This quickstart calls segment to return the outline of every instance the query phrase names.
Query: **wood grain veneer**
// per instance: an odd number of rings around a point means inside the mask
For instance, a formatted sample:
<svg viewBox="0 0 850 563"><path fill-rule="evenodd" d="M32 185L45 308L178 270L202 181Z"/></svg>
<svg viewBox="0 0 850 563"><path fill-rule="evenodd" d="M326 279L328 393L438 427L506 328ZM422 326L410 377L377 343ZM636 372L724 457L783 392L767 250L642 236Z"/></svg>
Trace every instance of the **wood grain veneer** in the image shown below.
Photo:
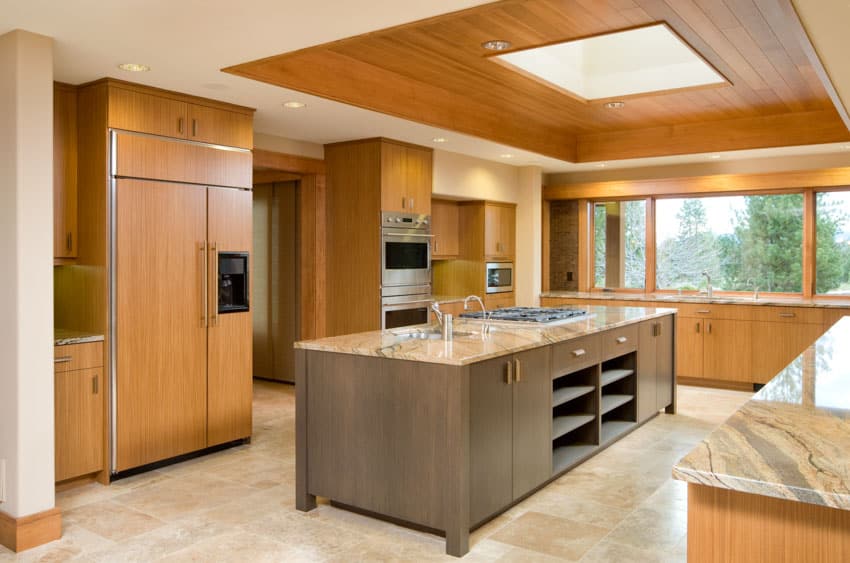
<svg viewBox="0 0 850 563"><path fill-rule="evenodd" d="M58 507L32 515L15 518L0 510L0 544L13 551L20 552L59 539L62 534L62 527L61 512Z"/></svg>
<svg viewBox="0 0 850 563"><path fill-rule="evenodd" d="M103 449L106 430L103 405L103 394L105 385L103 368L68 371L55 371L55 481L62 481L98 472L104 469Z"/></svg>
<svg viewBox="0 0 850 563"><path fill-rule="evenodd" d="M188 139L200 142L251 149L253 145L253 114L233 111L228 111L203 105L189 104L187 125Z"/></svg>
<svg viewBox="0 0 850 563"><path fill-rule="evenodd" d="M54 253L54 259L70 260L76 256L77 240L77 156L78 151L77 132L77 89L66 84L54 83L53 114L53 159Z"/></svg>
<svg viewBox="0 0 850 563"><path fill-rule="evenodd" d="M448 200L432 199L431 205L432 213L432 233L434 237L432 243L433 247L432 258L437 259L453 258L459 255L459 211L457 202Z"/></svg>
<svg viewBox="0 0 850 563"><path fill-rule="evenodd" d="M54 347L54 359L62 359L69 358L69 361L62 361L54 363L54 371L60 372L99 367L103 367L103 355L104 351L102 342L89 342L91 343L73 344Z"/></svg>

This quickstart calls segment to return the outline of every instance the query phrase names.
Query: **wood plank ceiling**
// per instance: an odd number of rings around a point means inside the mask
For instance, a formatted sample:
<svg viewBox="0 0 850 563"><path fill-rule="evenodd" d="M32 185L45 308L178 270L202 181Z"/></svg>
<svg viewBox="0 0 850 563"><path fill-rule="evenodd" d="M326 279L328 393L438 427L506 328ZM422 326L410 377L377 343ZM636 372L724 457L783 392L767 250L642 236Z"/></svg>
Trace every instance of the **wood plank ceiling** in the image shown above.
<svg viewBox="0 0 850 563"><path fill-rule="evenodd" d="M395 116L499 142L570 162L580 162L846 141L850 135L820 78L826 78L817 60L809 60L804 49L807 39L787 0L507 0L230 67L227 72ZM627 98L625 109L606 109L601 101L583 102L490 60L480 44L491 39L508 39L516 50L661 22L665 23L730 81L728 85L674 91Z"/></svg>

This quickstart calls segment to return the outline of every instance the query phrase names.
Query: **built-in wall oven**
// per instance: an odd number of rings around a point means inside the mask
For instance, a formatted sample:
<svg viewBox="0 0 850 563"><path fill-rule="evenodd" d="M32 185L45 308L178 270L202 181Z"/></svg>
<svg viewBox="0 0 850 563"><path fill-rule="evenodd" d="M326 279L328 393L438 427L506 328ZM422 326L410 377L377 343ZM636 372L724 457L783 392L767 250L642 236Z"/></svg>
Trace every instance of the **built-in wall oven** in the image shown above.
<svg viewBox="0 0 850 563"><path fill-rule="evenodd" d="M432 239L429 216L425 215L383 212L381 219L382 226L381 255L382 329L395 328L428 322L431 293L431 245Z"/></svg>
<svg viewBox="0 0 850 563"><path fill-rule="evenodd" d="M486 294L508 292L513 291L513 283L514 275L512 262L492 262L486 264Z"/></svg>

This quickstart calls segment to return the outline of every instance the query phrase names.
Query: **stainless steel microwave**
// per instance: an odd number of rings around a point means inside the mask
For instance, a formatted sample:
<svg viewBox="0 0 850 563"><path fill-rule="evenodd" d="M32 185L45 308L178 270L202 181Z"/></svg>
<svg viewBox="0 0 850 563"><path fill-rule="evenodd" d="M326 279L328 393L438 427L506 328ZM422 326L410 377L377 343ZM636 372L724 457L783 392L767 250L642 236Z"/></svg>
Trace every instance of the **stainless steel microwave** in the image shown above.
<svg viewBox="0 0 850 563"><path fill-rule="evenodd" d="M509 262L492 262L486 264L486 294L494 293L513 292L514 270L513 263Z"/></svg>

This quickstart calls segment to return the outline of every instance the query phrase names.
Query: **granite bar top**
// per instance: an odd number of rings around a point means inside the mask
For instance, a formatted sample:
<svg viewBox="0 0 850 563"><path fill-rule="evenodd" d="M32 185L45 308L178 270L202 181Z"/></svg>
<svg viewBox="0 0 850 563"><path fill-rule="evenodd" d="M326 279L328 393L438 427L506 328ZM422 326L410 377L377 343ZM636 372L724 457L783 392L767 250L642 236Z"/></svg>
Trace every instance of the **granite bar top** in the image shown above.
<svg viewBox="0 0 850 563"><path fill-rule="evenodd" d="M675 309L632 307L604 307L592 306L587 308L589 315L584 318L551 325L493 322L490 335L481 336L482 321L457 319L453 323L455 334L453 341L415 339L405 338L404 333L430 328L438 330L436 326L421 325L417 327L360 333L294 343L296 348L312 350L452 365L465 365L591 334L641 321L675 313ZM459 336L459 332L469 332L473 335Z"/></svg>
<svg viewBox="0 0 850 563"><path fill-rule="evenodd" d="M98 334L82 331L57 328L54 330L55 346L58 346L103 341L105 337L101 334Z"/></svg>
<svg viewBox="0 0 850 563"><path fill-rule="evenodd" d="M850 345L850 318L844 317L798 358L776 376L737 412L673 467L674 478L696 484L850 510Z"/></svg>
<svg viewBox="0 0 850 563"><path fill-rule="evenodd" d="M850 298L821 298L809 299L790 297L760 296L758 300L753 300L751 296L716 296L710 299L704 296L690 294L682 295L666 293L653 293L649 294L639 293L590 292L550 291L541 294L541 298L566 298L575 299L617 301L639 301L676 303L715 304L735 304L757 306L781 306L827 308L850 308Z"/></svg>
<svg viewBox="0 0 850 563"><path fill-rule="evenodd" d="M456 296L436 295L432 295L431 300L441 303L448 303L463 302L466 296Z"/></svg>

